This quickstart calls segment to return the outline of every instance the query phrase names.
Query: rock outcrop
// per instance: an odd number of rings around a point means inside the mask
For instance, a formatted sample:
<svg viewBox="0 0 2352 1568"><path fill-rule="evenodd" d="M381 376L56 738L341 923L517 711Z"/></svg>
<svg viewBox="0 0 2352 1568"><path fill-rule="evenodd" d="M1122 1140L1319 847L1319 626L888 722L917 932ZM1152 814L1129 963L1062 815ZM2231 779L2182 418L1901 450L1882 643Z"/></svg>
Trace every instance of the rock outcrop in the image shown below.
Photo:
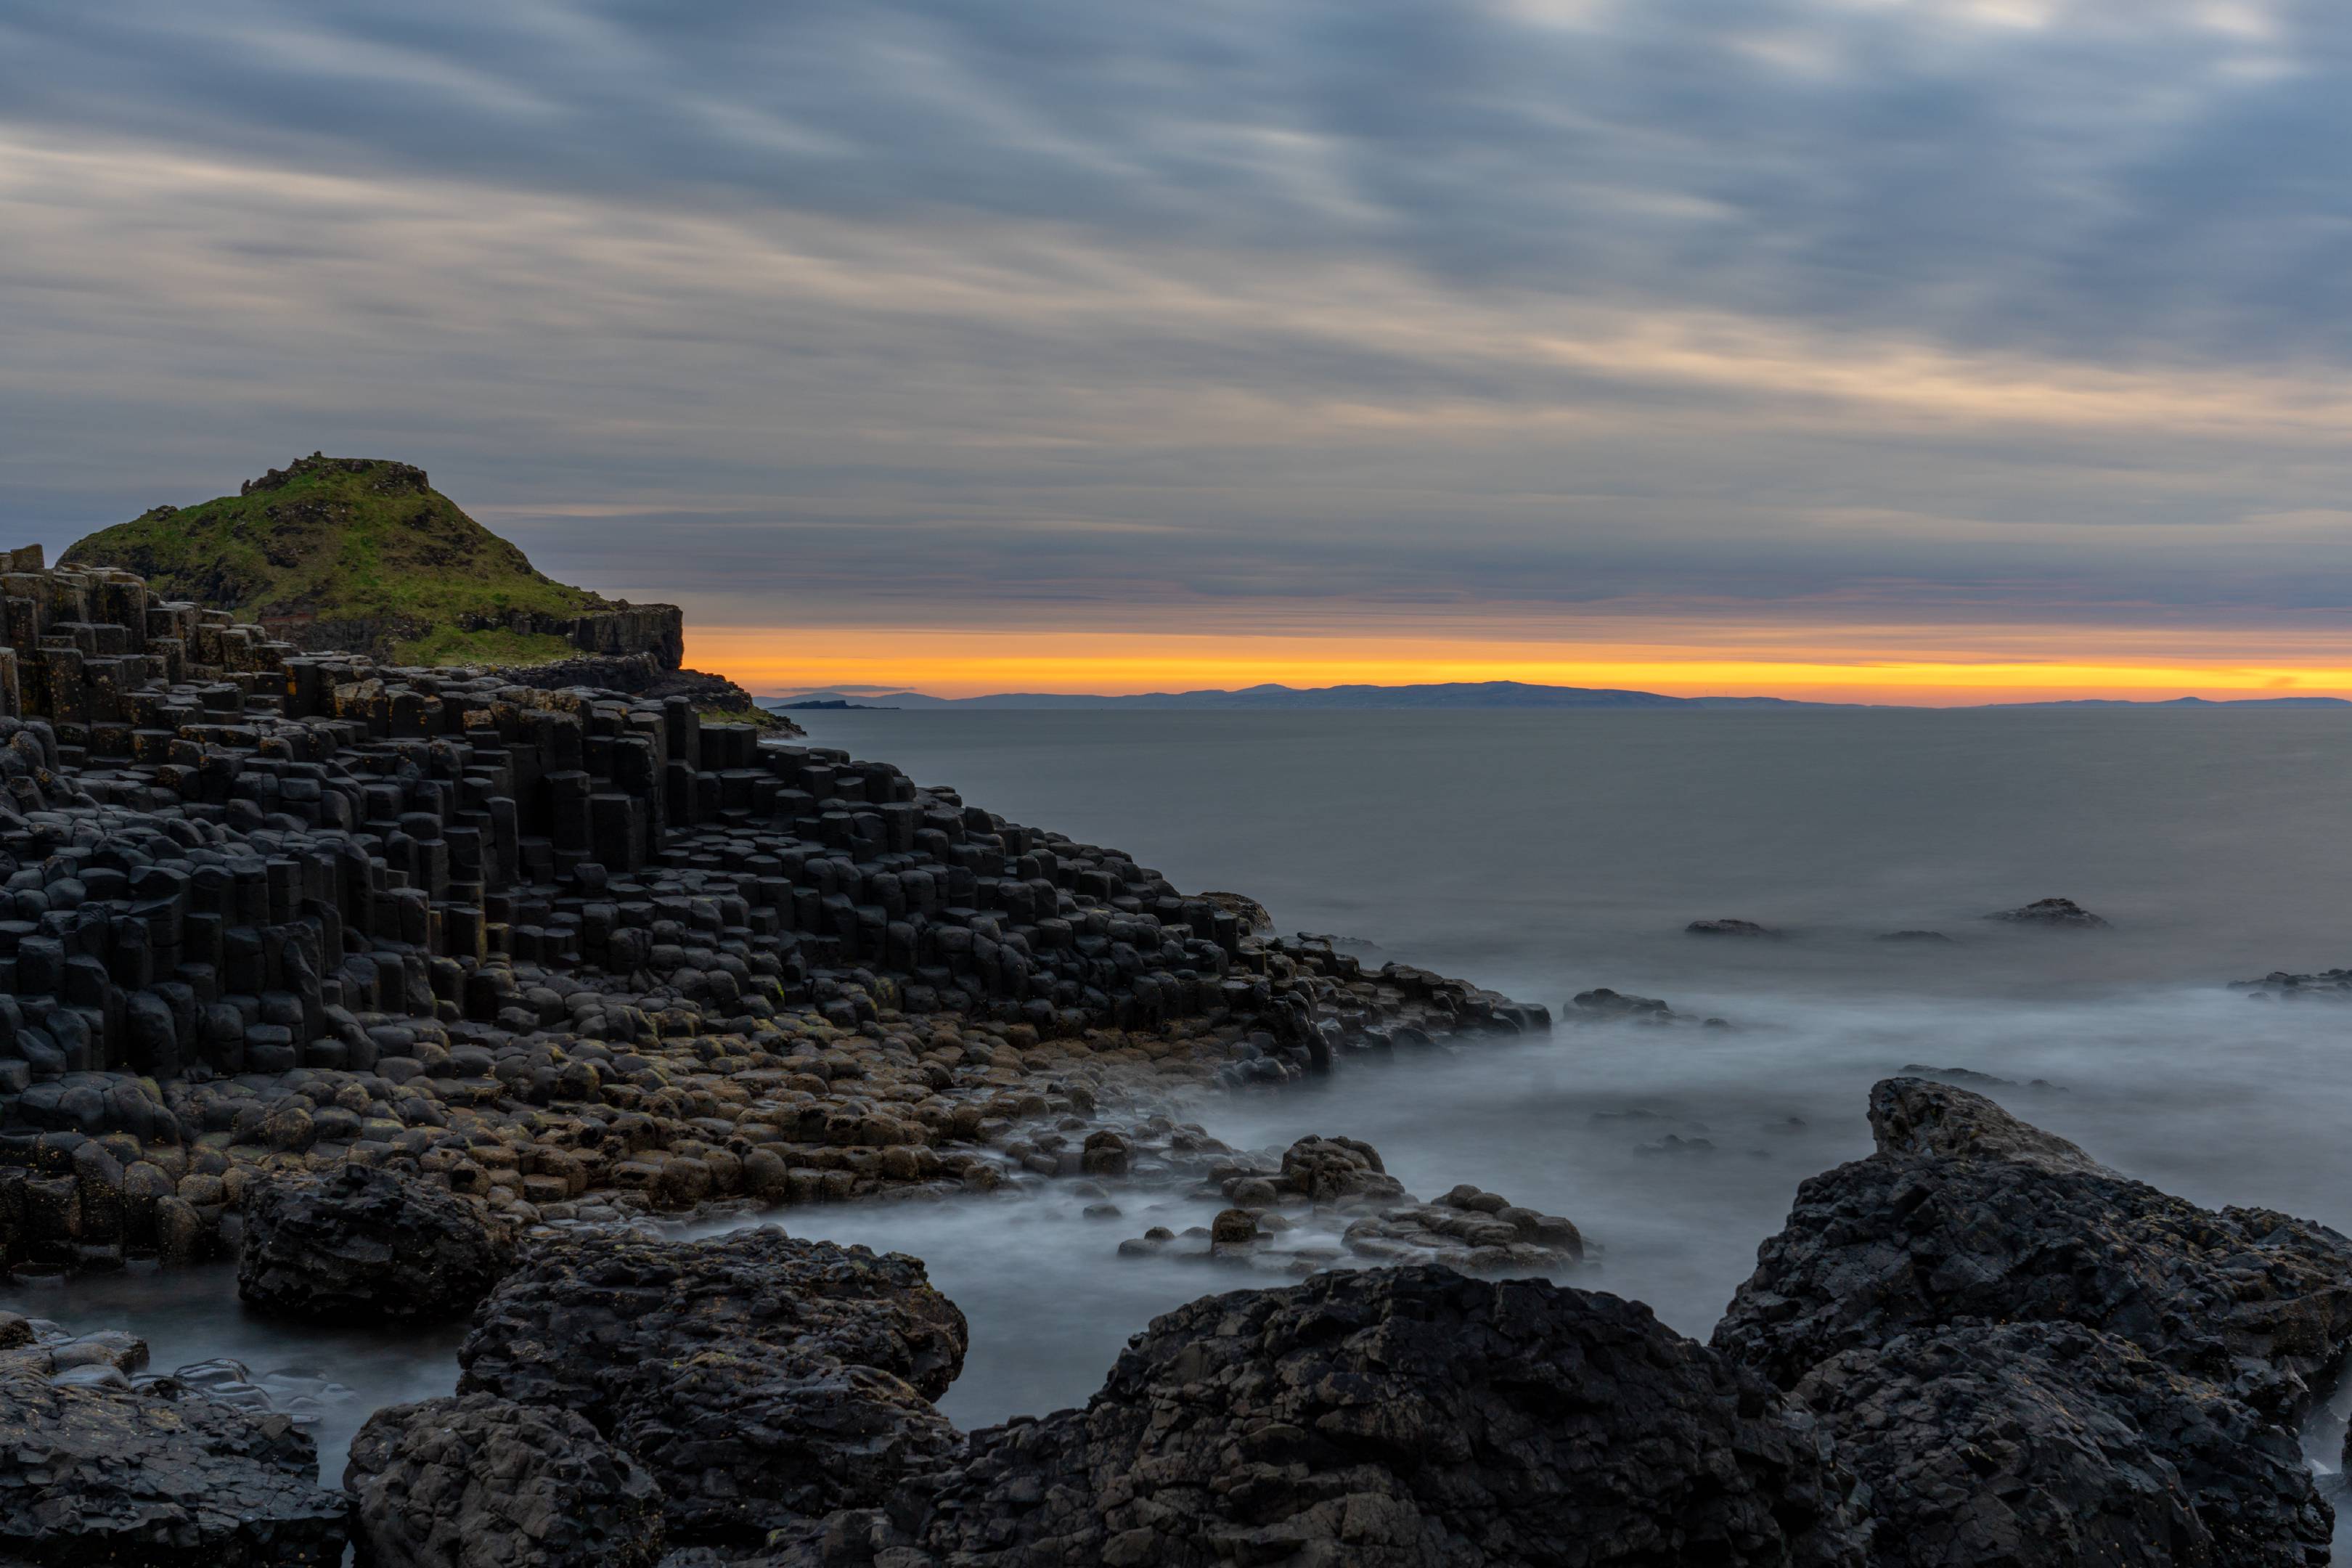
<svg viewBox="0 0 2352 1568"><path fill-rule="evenodd" d="M239 1197L262 1171L382 1165L478 1198L520 1224L737 1198L804 1203L895 1187L993 1184L1021 1123L1093 1115L1133 1078L1277 1084L1402 1042L1547 1027L1548 1015L1424 971L1249 934L1237 916L1112 850L1004 821L887 766L702 720L692 701L572 688L547 691L474 670L390 669L352 656L307 655L222 612L159 598L126 572L44 570L36 549L0 557L0 1259L62 1269L148 1253L178 1262L233 1250Z"/></svg>
<svg viewBox="0 0 2352 1568"><path fill-rule="evenodd" d="M488 1300L461 1352L461 1392L576 1413L656 1478L673 1539L746 1545L832 1510L881 1505L901 1480L944 1461L959 1436L931 1404L961 1372L968 1336L962 1313L929 1284L919 1260L786 1237L771 1226L688 1244L597 1235L537 1247Z"/></svg>
<svg viewBox="0 0 2352 1568"><path fill-rule="evenodd" d="M85 1564L139 1564L141 1568L337 1568L347 1541L343 1499L318 1487L316 1446L284 1415L253 1415L164 1383L134 1388L117 1379L60 1382L19 1363L0 1368L0 1561L73 1568Z"/></svg>
<svg viewBox="0 0 2352 1568"><path fill-rule="evenodd" d="M1848 1485L1806 1418L1732 1363L1659 1325L1644 1306L1533 1280L1480 1282L1440 1268L1327 1274L1288 1289L1210 1297L1159 1319L1129 1346L1087 1407L976 1433L967 1456L927 1489L897 1562L975 1568L1038 1568L1074 1563L1200 1568L1240 1563L1345 1563L1359 1568L1716 1564L1860 1564L1862 1550L1843 1500ZM814 1546L793 1562L845 1561Z"/></svg>
<svg viewBox="0 0 2352 1568"><path fill-rule="evenodd" d="M1786 1228L1768 1240L1713 1339L1717 1349L1760 1372L1818 1415L1878 1500L1873 1560L1880 1564L2289 1563L2324 1562L2330 1517L2299 1457L2294 1426L2315 1397L2310 1379L2337 1364L2352 1339L2352 1240L2269 1210L2203 1209L2106 1169L2073 1144L2020 1121L1981 1096L1941 1083L1898 1078L1875 1086L1870 1106L1877 1152L1803 1183Z"/></svg>
<svg viewBox="0 0 2352 1568"><path fill-rule="evenodd" d="M273 1180L256 1184L246 1202L237 1290L246 1303L281 1313L325 1321L431 1321L462 1318L479 1304L511 1264L513 1243L505 1225L490 1222L477 1205L427 1184L383 1170L351 1163L326 1176Z"/></svg>
<svg viewBox="0 0 2352 1568"><path fill-rule="evenodd" d="M643 1468L605 1443L588 1422L569 1411L520 1405L479 1394L393 1407L374 1414L353 1439L342 1483L352 1498L353 1540L359 1568L649 1568L662 1553L661 1494Z"/></svg>
<svg viewBox="0 0 2352 1568"><path fill-rule="evenodd" d="M2070 899L2046 898L2017 908L1987 915L1986 920L2054 929L2089 930L2109 928L2110 922L2102 917L2082 908Z"/></svg>

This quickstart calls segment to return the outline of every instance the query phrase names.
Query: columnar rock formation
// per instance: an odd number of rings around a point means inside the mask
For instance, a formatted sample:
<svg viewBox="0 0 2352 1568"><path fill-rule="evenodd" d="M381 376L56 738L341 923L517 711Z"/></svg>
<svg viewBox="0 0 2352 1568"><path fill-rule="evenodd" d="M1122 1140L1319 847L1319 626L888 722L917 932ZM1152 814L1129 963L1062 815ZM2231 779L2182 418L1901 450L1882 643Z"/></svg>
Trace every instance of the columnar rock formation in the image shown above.
<svg viewBox="0 0 2352 1568"><path fill-rule="evenodd" d="M1011 824L890 768L702 721L693 704L582 688L541 690L475 670L386 669L358 657L305 654L219 612L156 599L127 572L42 570L37 550L10 556L0 581L0 1247L54 1264L144 1246L175 1256L207 1247L250 1172L388 1162L532 1209L614 1179L679 1202L756 1187L744 1161L754 1137L778 1145L769 1192L796 1191L783 1172L828 1176L861 1149L842 1186L958 1176L951 1152L1084 1092L1015 1095L990 1041L1024 1052L1052 1041L1060 1061L1176 1040L1230 1077L1277 1078L1328 1067L1334 1050L1462 1028L1538 1026L1542 1013L1422 972L1257 940L1230 913L1114 852Z"/></svg>

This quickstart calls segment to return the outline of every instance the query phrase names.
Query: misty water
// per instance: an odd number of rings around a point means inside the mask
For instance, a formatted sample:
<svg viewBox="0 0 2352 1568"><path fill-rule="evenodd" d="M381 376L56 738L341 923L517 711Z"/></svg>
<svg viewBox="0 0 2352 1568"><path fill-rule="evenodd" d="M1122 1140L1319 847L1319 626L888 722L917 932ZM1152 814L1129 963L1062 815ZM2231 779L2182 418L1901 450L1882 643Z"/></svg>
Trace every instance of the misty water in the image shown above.
<svg viewBox="0 0 2352 1568"><path fill-rule="evenodd" d="M2352 1230L2352 1005L2252 1002L2228 981L2352 963L2352 721L2328 712L1220 713L904 712L805 713L814 742L892 763L1013 818L1126 849L1185 889L1244 890L1268 904L1282 930L1328 933L1560 1010L1577 991L1607 985L1731 1027L1563 1026L1549 1036L1345 1066L1330 1081L1241 1096L1200 1096L1188 1113L1237 1146L1281 1145L1310 1131L1369 1139L1409 1188L1426 1196L1468 1181L1577 1221L1597 1255L1563 1279L1645 1300L1672 1326L1704 1337L1805 1176L1866 1152L1869 1084L1915 1062L2013 1079L1995 1098L2127 1173L2204 1204L2263 1204ZM1253 1280L1198 1263L1118 1258L1117 1242L1152 1224L1205 1223L1213 1204L1115 1188L1118 1219L1088 1219L1071 1183L979 1198L784 1211L788 1230L916 1253L972 1322L968 1370L942 1405L966 1426L1083 1401L1129 1334L1173 1304ZM152 1339L160 1368L230 1353L261 1372L325 1370L338 1384L317 1428L332 1453L370 1407L451 1387L454 1339L320 1335L243 1315L226 1270L10 1289L0 1302L84 1330L127 1326ZM2112 919L2109 931L2028 931L1985 922L1982 914L2054 894ZM1687 921L1728 915L1785 931L1762 942L1685 936ZM1882 932L1943 931L1950 943L1878 942Z"/></svg>

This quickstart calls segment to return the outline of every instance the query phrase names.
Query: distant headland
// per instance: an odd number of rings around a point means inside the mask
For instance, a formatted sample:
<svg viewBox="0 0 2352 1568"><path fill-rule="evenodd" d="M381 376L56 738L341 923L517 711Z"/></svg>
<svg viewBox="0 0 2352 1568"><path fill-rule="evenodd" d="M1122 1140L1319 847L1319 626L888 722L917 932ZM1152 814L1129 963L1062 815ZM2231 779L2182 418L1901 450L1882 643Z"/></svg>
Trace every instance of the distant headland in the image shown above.
<svg viewBox="0 0 2352 1568"><path fill-rule="evenodd" d="M1208 689L1119 695L1019 692L946 699L909 690L827 689L761 698L761 706L776 711L875 710L1822 710L1894 708L1927 710L1922 705L1833 703L1752 696L1681 697L1648 691L1492 681L1302 688L1266 683L1238 689ZM2325 695L2219 700L2185 696L2162 700L2088 699L1964 705L1972 710L2180 709L2190 708L2333 709L2352 707L2352 700Z"/></svg>

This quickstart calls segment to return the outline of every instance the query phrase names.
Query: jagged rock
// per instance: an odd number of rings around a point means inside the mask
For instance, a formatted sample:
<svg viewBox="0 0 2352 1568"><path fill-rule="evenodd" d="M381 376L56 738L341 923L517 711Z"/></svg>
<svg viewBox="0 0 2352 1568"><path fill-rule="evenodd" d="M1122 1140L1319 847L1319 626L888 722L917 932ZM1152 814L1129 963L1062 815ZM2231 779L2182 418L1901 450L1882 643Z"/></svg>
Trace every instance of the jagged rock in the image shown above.
<svg viewBox="0 0 2352 1568"><path fill-rule="evenodd" d="M1750 938L1778 937L1783 933L1748 920L1724 918L1697 920L1689 922L1685 929L1687 934Z"/></svg>
<svg viewBox="0 0 2352 1568"><path fill-rule="evenodd" d="M1896 1078L1874 1086L1869 1111L1878 1152L1805 1181L1785 1228L1760 1247L1757 1272L1739 1288L1713 1342L1787 1386L1838 1351L1877 1345L1902 1332L1967 1321L2066 1320L2121 1335L2169 1366L2226 1383L2238 1379L2241 1358L2264 1370L2243 1392L2269 1410L2296 1410L2309 1398L2303 1380L2330 1364L2352 1338L2352 1241L2326 1227L2263 1209L2207 1210L2104 1168L2070 1142L2020 1121L1983 1097L1943 1083Z"/></svg>
<svg viewBox="0 0 2352 1568"><path fill-rule="evenodd" d="M2326 1228L2264 1210L2204 1210L2101 1166L2081 1150L1965 1089L1916 1079L1894 1079L1873 1089L1870 1115L1878 1152L1803 1183L1786 1228L1768 1240L1713 1339L1717 1349L1759 1370L1816 1412L1874 1489L1874 1563L2068 1568L2079 1563L2294 1565L2323 1561L2329 1518L2299 1459L2293 1426L2315 1397L2308 1378L2337 1364L2352 1337L2352 1242Z"/></svg>
<svg viewBox="0 0 2352 1568"><path fill-rule="evenodd" d="M2060 929L2106 929L2111 922L2066 899L2047 898L2011 910L1994 912L1984 917L1989 920Z"/></svg>
<svg viewBox="0 0 2352 1568"><path fill-rule="evenodd" d="M1244 931L1252 933L1270 933L1275 928L1269 911L1258 900L1238 893L1224 891L1206 891L1199 896L1213 907L1235 916Z"/></svg>
<svg viewBox="0 0 2352 1568"><path fill-rule="evenodd" d="M342 1483L352 1499L354 1541L360 1568L645 1568L662 1554L660 1491L642 1467L607 1445L587 1421L567 1410L526 1406L478 1394L392 1407L374 1414L353 1439Z"/></svg>
<svg viewBox="0 0 2352 1568"><path fill-rule="evenodd" d="M1438 1268L1328 1274L1289 1289L1209 1297L1157 1320L1131 1343L1087 1407L975 1433L968 1454L931 1489L928 1512L899 1538L868 1515L831 1521L832 1539L868 1549L876 1538L898 1540L897 1563L990 1568L1088 1563L1193 1568L1249 1562L1381 1568L1708 1564L1859 1565L1862 1551L1842 1500L1847 1486L1811 1426L1745 1371L1659 1325L1644 1306L1533 1280L1477 1281ZM791 1563L866 1561L811 1547Z"/></svg>
<svg viewBox="0 0 2352 1568"><path fill-rule="evenodd" d="M485 1305L461 1353L461 1391L576 1412L654 1475L663 1492L669 1533L680 1542L756 1542L767 1533L837 1509L880 1504L902 1478L945 1458L957 1435L931 1404L961 1372L969 1333L961 1313L930 1285L918 1259L798 1239L769 1226L692 1243L604 1236L536 1246Z"/></svg>
<svg viewBox="0 0 2352 1568"><path fill-rule="evenodd" d="M1838 1436L1837 1457L1870 1486L1875 1515L1871 1560L1879 1568L1980 1568L1987 1564L2109 1565L2119 1568L2296 1568L2326 1561L2331 1521L2293 1433L2158 1364L2126 1341L2070 1323L1957 1327L1898 1336L1882 1347L1844 1352L1811 1371L1793 1392Z"/></svg>
<svg viewBox="0 0 2352 1568"><path fill-rule="evenodd" d="M346 1538L343 1499L316 1486L316 1446L284 1415L252 1415L166 1384L135 1388L115 1380L58 1384L21 1368L0 1374L0 1560L52 1565L136 1564L142 1568L332 1568L341 1563Z"/></svg>
<svg viewBox="0 0 2352 1568"><path fill-rule="evenodd" d="M425 1183L383 1170L349 1164L324 1178L273 1180L255 1186L245 1209L246 1238L237 1270L239 1296L249 1304L293 1315L334 1321L352 1318L420 1321L462 1317L478 1304L512 1262L512 1238L467 1201Z"/></svg>

